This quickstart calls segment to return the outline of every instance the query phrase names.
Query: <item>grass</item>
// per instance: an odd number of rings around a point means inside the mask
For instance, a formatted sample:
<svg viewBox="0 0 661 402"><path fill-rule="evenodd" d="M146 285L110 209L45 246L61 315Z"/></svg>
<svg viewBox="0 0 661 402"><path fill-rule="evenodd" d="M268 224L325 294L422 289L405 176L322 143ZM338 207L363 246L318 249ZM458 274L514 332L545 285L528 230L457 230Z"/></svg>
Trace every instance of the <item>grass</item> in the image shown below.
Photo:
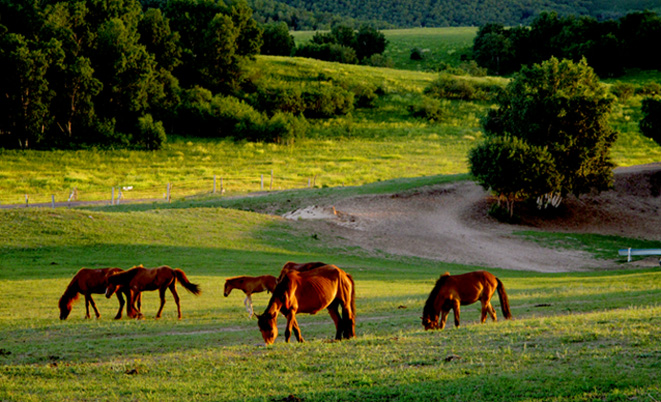
<svg viewBox="0 0 661 402"><path fill-rule="evenodd" d="M554 274L490 270L505 282L515 320L478 325L479 309L476 305L462 307L462 327L425 333L419 318L425 298L441 272L461 273L480 268L391 255L374 256L359 250L333 247L331 239L315 238L295 223L271 216L217 206L228 199L202 199L160 204L78 209L26 209L0 210L0 291L0 400L218 400L226 401L461 400L579 401L586 400L659 400L661 393L656 377L661 363L659 344L661 273L656 269L610 271ZM285 261L321 260L336 263L354 276L357 285L358 337L349 341L329 342L333 324L326 313L298 317L306 344L284 344L281 335L273 347L264 347L255 322L247 318L240 292L222 297L223 279L231 275L275 273ZM162 320L154 320L158 296L151 291L142 297L146 320L112 320L118 302L97 296L101 319L83 320L84 304L79 300L67 321L58 320L57 300L78 267L129 266L139 263L149 266L167 264L184 268L190 280L201 285L204 292L198 298L180 289L184 319L179 321L169 293ZM377 183L364 187L314 190L316 198L387 191L393 186L415 188L429 183L423 178ZM258 312L265 307L269 295L256 293L253 304ZM281 205L288 201L273 193L267 203ZM246 204L234 199L234 208L265 207ZM291 192L293 200L312 192ZM594 251L602 240L587 240ZM459 179L437 177L433 182Z"/></svg>

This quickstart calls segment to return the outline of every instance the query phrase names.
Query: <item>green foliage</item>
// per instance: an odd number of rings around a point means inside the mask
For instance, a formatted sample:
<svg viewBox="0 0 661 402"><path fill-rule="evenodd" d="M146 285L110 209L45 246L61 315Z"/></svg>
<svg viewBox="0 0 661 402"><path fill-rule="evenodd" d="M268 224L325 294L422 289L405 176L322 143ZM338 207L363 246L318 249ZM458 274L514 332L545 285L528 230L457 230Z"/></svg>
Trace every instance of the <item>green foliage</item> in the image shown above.
<svg viewBox="0 0 661 402"><path fill-rule="evenodd" d="M642 109L643 117L639 124L641 132L645 135L661 145L661 99L655 98L645 98L642 103Z"/></svg>
<svg viewBox="0 0 661 402"><path fill-rule="evenodd" d="M140 148L150 150L155 150L160 149L165 142L167 138L162 122L156 121L155 123L151 115L148 114L138 119L139 131L140 134L137 141L133 143Z"/></svg>
<svg viewBox="0 0 661 402"><path fill-rule="evenodd" d="M469 160L471 173L485 189L489 189L498 195L498 205L500 206L504 203L511 219L514 213L514 205L516 201L534 198L557 191L560 187L561 179L553 157L547 148L528 144L525 140L515 137L499 136L488 138L470 151Z"/></svg>
<svg viewBox="0 0 661 402"><path fill-rule="evenodd" d="M560 61L553 58L544 63L523 69L508 86L505 92L498 100L499 108L490 110L484 122L484 127L488 137L505 138L513 137L530 146L547 149L557 172L549 170L547 183L557 183L556 174L561 178L559 186L551 189L564 195L570 193L577 195L595 190L607 189L612 183L612 163L610 157L610 150L618 134L609 127L608 120L613 102L591 68L583 61L576 64L568 60ZM512 189L504 187L498 180L513 183L524 182L516 172L524 166L523 161L507 150L510 141L492 143L487 140L484 151L491 149L491 145L504 147L501 163L512 164L511 170L501 174L485 162L472 164L471 171L482 176L481 183L486 187L492 187L496 193L504 196L511 202L518 198L534 197L548 191L548 186L535 178L521 195ZM546 163L546 157L537 152L536 157L540 157L540 163ZM534 164L527 167L537 172ZM533 186L539 186L539 191L532 191ZM531 165L533 158L524 162ZM493 149L487 155L494 153Z"/></svg>
<svg viewBox="0 0 661 402"><path fill-rule="evenodd" d="M295 48L295 42L293 36L289 33L289 29L286 23L281 21L282 22L263 25L263 43L261 49L261 54L268 55L290 56L293 55Z"/></svg>
<svg viewBox="0 0 661 402"><path fill-rule="evenodd" d="M443 73L423 91L427 95L443 99L474 100L492 100L504 90L502 83L495 81L479 80L469 79L464 77L451 75L447 73Z"/></svg>
<svg viewBox="0 0 661 402"><path fill-rule="evenodd" d="M426 96L421 97L421 102L410 106L409 110L413 116L426 119L433 122L437 122L441 120L445 112L443 102L439 99L433 98Z"/></svg>
<svg viewBox="0 0 661 402"><path fill-rule="evenodd" d="M89 146L115 147L142 146L152 149L163 139L160 127L171 127L177 123L171 120L180 99L181 85L186 89L201 86L218 93L228 94L238 89L242 74L242 64L254 57L261 45L261 31L251 17L252 12L243 1L226 4L212 0L180 0L151 4L161 8L143 9L137 0L90 0L31 2L4 0L0 3L0 105L5 112L0 118L1 146L13 148L77 148ZM152 116L153 128L142 130L143 122L138 121L148 115Z"/></svg>
<svg viewBox="0 0 661 402"><path fill-rule="evenodd" d="M327 61L333 61L351 64L359 63L367 64L368 60L374 55L383 54L386 48L388 42L384 34L372 27L365 25L361 26L356 32L353 28L343 25L336 25L327 33L316 32L309 43L304 44L298 47L296 51L297 56L314 58Z"/></svg>
<svg viewBox="0 0 661 402"><path fill-rule="evenodd" d="M623 74L625 70L630 68L657 69L661 67L659 60L653 53L646 50L646 44L658 42L661 38L661 18L654 12L646 11L627 14L616 21L610 20L600 22L591 17L573 15L562 17L555 13L543 12L532 21L529 27L520 27L507 28L501 23L490 23L481 27L474 41L473 52L476 61L491 73L505 75L519 70L521 66L541 62L551 57L570 59L577 62L584 58L601 76L618 76Z"/></svg>

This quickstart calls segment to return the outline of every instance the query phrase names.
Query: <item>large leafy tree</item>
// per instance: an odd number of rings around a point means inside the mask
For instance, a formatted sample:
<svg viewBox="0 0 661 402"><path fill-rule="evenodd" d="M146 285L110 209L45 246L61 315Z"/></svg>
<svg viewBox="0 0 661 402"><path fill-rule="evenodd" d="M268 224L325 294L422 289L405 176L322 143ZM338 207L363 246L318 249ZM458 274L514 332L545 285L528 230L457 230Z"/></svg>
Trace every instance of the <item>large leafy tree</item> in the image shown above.
<svg viewBox="0 0 661 402"><path fill-rule="evenodd" d="M578 63L552 58L545 62L523 69L511 82L498 100L498 108L490 111L484 121L487 141L501 137L516 138L529 146L548 150L554 169L548 169L547 175L557 176L557 186L552 190L563 196L569 194L579 195L590 191L607 189L612 183L612 163L610 159L610 149L616 138L616 133L608 124L608 117L614 102L584 59ZM478 164L471 160L471 170L485 188L492 187L493 181L483 170L490 167ZM540 192L522 188L518 195L519 200L534 197ZM514 174L507 179L513 182L522 182L521 178L528 173L523 172L518 175ZM511 161L502 163L516 163L516 153L511 153ZM548 180L547 183L555 183L556 180ZM502 190L492 188L497 192Z"/></svg>

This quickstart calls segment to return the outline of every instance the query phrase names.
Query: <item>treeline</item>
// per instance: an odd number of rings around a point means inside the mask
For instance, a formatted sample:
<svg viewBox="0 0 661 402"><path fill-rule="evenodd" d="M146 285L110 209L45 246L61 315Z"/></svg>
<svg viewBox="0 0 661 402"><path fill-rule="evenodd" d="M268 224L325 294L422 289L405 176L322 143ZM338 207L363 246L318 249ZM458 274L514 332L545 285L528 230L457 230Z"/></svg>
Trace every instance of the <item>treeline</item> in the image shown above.
<svg viewBox="0 0 661 402"><path fill-rule="evenodd" d="M619 18L631 12L644 10L661 11L661 4L652 0L626 0L622 1L608 0L419 0L372 0L350 1L320 0L250 0L250 4L255 10L255 18L261 22L286 22L290 28L297 30L310 30L329 29L332 25L340 23L356 26L367 23L379 28L433 27L452 26L480 26L490 23L502 24L506 26L527 25L542 12L555 12L562 16L574 15L581 16L590 16L600 20Z"/></svg>
<svg viewBox="0 0 661 402"><path fill-rule="evenodd" d="M322 78L304 87L295 87L283 82L274 82L259 76L249 76L244 66L259 53L263 42L285 40L292 46L293 40L286 29L280 37L272 35L270 27L262 28L252 17L252 11L245 1L201 0L138 1L134 0L0 0L0 148L44 149L55 148L108 147L159 149L170 134L217 137L273 142L290 142L306 134L306 118L325 117L349 112L356 106L369 105L377 88L350 86Z"/></svg>
<svg viewBox="0 0 661 402"><path fill-rule="evenodd" d="M661 17L652 11L631 13L619 19L600 22L591 17L561 16L555 13L542 13L530 25L507 28L500 24L491 23L482 26L474 40L473 56L479 65L486 68L492 74L506 75L520 70L521 66L539 63L552 57L577 61L586 58L590 66L602 77L619 76L628 68L653 69L661 69L661 57L649 47L661 41Z"/></svg>

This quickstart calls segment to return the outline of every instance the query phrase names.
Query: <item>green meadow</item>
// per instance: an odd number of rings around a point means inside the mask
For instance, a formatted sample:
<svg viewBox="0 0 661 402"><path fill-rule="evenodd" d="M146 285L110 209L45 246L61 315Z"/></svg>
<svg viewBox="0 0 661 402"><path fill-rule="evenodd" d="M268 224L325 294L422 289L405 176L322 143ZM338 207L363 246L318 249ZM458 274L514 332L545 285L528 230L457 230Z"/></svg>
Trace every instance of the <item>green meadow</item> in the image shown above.
<svg viewBox="0 0 661 402"><path fill-rule="evenodd" d="M411 48L431 49L428 56L446 63L466 46L469 29L443 30L446 47L434 46L432 30L388 31L395 68L348 66L296 58L258 57L251 69L253 76L305 82L321 75L345 82L367 82L383 89L374 108L354 110L350 115L310 122L308 137L291 145L170 137L163 150L0 151L0 204L35 202L65 201L75 187L80 199L109 200L112 188L123 189L124 200L163 198L167 183L172 183L172 201L70 208L0 208L0 401L118 401L448 401L660 401L661 360L661 272L658 268L634 269L616 254L619 247L661 247L648 239L566 233L519 232L514 235L545 245L587 251L596 258L620 261L620 269L548 274L489 268L506 286L514 319L479 324L480 305L462 306L460 328L449 324L444 331L424 331L420 318L424 302L440 273L457 274L484 268L362 250L307 223L286 220L278 216L295 208L355 195L395 193L469 178L466 152L482 137L480 120L490 103L444 101L445 117L437 123L411 117L407 108L419 102L424 88L436 78L433 68L404 66ZM357 338L333 343L334 325L326 312L298 317L305 344L283 342L284 318L277 320L281 334L274 345L265 348L255 320L248 317L240 290L223 298L224 278L237 275L276 275L286 261L323 261L343 267L356 281ZM68 320L59 321L58 300L78 268L129 267L139 264L151 267L165 264L183 269L191 281L200 285L203 293L196 297L179 286L183 319L177 320L175 303L168 291L162 319L154 319L158 306L157 291L143 294L144 320L114 319L118 300L95 295L102 318L84 320L84 300L78 300ZM661 161L661 147L639 134L641 95L619 100L611 121L621 134L611 153L618 167ZM636 74L622 78L638 87L659 79L658 73ZM270 296L261 292L252 297L256 312L262 313ZM497 296L492 301L500 319L502 314ZM475 80L507 80L484 76ZM215 175L218 192L212 194Z"/></svg>
<svg viewBox="0 0 661 402"><path fill-rule="evenodd" d="M0 210L0 294L0 401L106 400L333 401L431 400L540 401L636 400L653 401L661 399L658 377L660 367L661 273L658 269L629 269L623 260L621 270L550 274L489 269L505 283L514 319L479 324L479 305L463 306L460 327L426 333L420 321L423 304L437 277L446 270L456 274L481 268L378 253L368 253L301 225L275 216L243 211L256 205L217 198L97 208ZM223 280L229 276L273 274L287 261L319 260L338 264L353 276L356 282L357 338L331 343L335 328L326 312L298 317L306 344L284 343L282 334L271 347L264 347L255 319L248 319L240 290L223 298ZM77 301L68 320L60 322L57 301L79 267L117 266L126 268L139 263L149 266L165 264L184 269L191 281L202 286L202 295L194 296L179 288L184 319L178 321L172 296L167 292L163 319L153 319L158 306L157 291L143 294L144 320L113 320L118 304L97 294L101 319L84 319L84 300ZM632 239L565 234L546 242L599 251L614 244L628 244ZM274 194L262 202L285 208L286 201L311 195L322 198L350 195L358 189L327 189L291 191L286 199ZM406 188L459 179L440 175L433 180L396 180L365 187L361 193L379 193L398 186ZM253 296L255 311L264 311L269 295L262 293ZM492 302L502 318L497 297ZM285 321L280 316L279 323L281 335ZM232 201L232 210L223 206Z"/></svg>

